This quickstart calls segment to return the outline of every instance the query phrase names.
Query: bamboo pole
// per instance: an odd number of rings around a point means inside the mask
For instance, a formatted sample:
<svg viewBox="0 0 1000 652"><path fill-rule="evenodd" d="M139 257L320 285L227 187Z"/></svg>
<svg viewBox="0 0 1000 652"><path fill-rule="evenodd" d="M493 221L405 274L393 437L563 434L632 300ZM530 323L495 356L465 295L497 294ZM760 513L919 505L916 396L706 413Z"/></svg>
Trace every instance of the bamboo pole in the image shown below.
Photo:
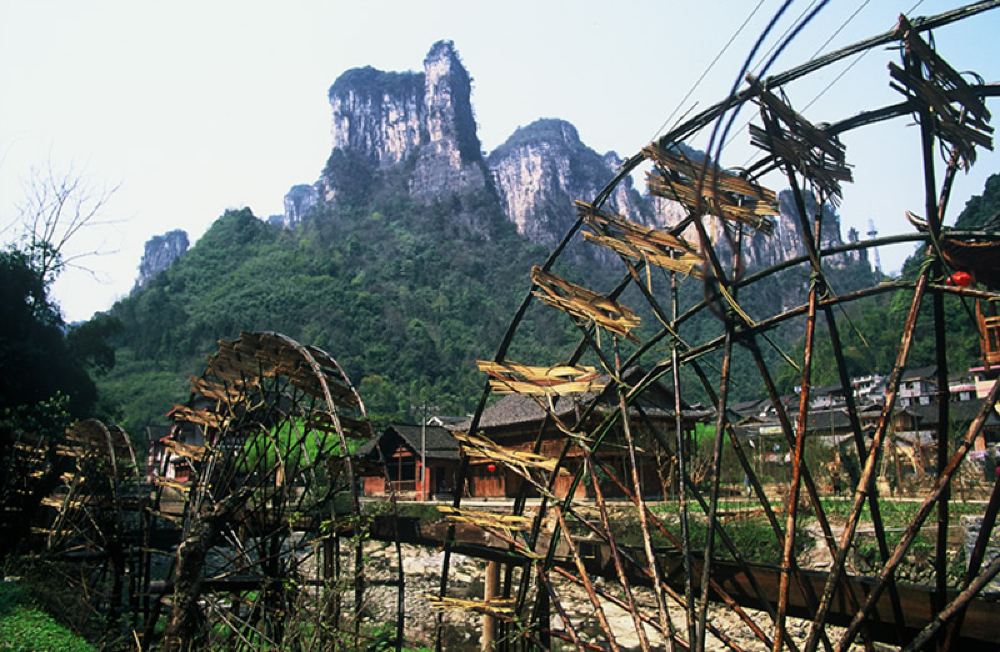
<svg viewBox="0 0 1000 652"><path fill-rule="evenodd" d="M484 577L484 601L487 606L498 596L499 572L499 563L491 560L486 562ZM493 651L496 635L496 618L487 611L482 614L482 630L480 642L480 651L485 652Z"/></svg>

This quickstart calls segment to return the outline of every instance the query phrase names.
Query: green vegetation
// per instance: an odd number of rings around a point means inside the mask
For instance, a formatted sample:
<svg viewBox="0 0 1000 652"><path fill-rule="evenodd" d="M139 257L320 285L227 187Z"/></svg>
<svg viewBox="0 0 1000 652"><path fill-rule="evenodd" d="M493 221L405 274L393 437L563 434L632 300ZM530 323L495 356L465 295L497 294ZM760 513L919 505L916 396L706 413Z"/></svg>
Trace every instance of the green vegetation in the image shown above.
<svg viewBox="0 0 1000 652"><path fill-rule="evenodd" d="M96 388L88 376L81 360L73 354L63 333L64 325L58 308L48 300L49 282L33 267L30 255L15 249L0 252L0 303L5 306L5 317L0 322L0 367L5 371L0 376L0 409L8 413L18 407L35 405L61 394L68 397L68 408L71 414L81 416L89 414L96 400Z"/></svg>
<svg viewBox="0 0 1000 652"><path fill-rule="evenodd" d="M335 150L324 173L339 188L336 205L321 208L295 230L286 231L261 222L247 209L226 212L183 257L139 292L117 303L109 314L123 323L114 368L98 377L99 388L114 400L125 429L140 437L148 424L159 423L172 404L186 399L185 378L201 372L218 339L235 337L243 330L275 330L328 351L343 364L376 421L414 419L425 402L441 413L464 414L473 410L483 383L473 361L492 356L528 284L528 271L548 253L519 236L488 191L453 194L429 203L410 199L404 174L379 172L348 154ZM564 362L581 336L569 319L536 303L527 311L507 358L530 363ZM755 320L774 313L777 305L787 304L789 292L801 294L809 279L801 266L741 290L738 301ZM555 272L601 291L613 287L621 275L567 256ZM760 397L757 371L747 351L735 348L730 396L735 400ZM787 366L787 389L798 380L778 351L802 331L792 322L770 334L775 346L761 345L775 375ZM684 322L680 332L687 342L702 342L722 332L722 322L708 309ZM851 265L832 273L839 292L871 284L872 276L863 266ZM638 291L630 287L620 299L641 312L645 337L659 329L657 320ZM681 311L704 299L704 286L694 278L682 281ZM699 382L687 368L682 373L689 403L708 399ZM699 359L711 383L716 381L721 357L716 351ZM650 279L663 304L668 280L657 270ZM650 351L644 366L664 358L670 351L663 344ZM853 358L861 370L870 358L861 348ZM542 121L525 130L558 128L558 122Z"/></svg>
<svg viewBox="0 0 1000 652"><path fill-rule="evenodd" d="M837 310L839 333L849 374L857 375L873 372L888 373L893 365L913 293L903 291L884 294L857 301ZM944 296L945 321L948 326L945 334L950 371L957 372L979 363L981 356L978 330L975 323L974 302L954 296ZM998 228L996 217L1000 214L1000 174L994 174L987 180L983 194L971 198L956 219L956 229ZM912 368L934 365L934 333L931 301L928 297L922 303L908 364ZM839 384L837 369L825 323L820 319L813 368L813 384L817 386ZM901 274L902 279L914 280L926 259L924 246L920 246L904 263ZM786 390L801 382L800 373L788 366L778 372L779 384ZM792 358L801 359L802 345L800 341ZM841 293L844 288L834 285ZM945 279L933 279L940 283Z"/></svg>
<svg viewBox="0 0 1000 652"><path fill-rule="evenodd" d="M97 649L84 639L74 634L33 603L22 588L13 583L0 582L0 650L15 652L89 652Z"/></svg>
<svg viewBox="0 0 1000 652"><path fill-rule="evenodd" d="M100 388L118 401L126 430L140 436L148 423L159 423L172 404L186 399L185 378L201 372L218 339L237 336L242 330L275 330L333 353L359 388L370 414L378 420L411 418L426 400L441 411L460 414L471 410L482 384L473 360L491 356L527 283L527 271L546 254L519 237L488 195L464 195L430 205L412 201L400 190L392 191L379 184L380 192L359 205L345 202L290 232L266 225L245 209L224 214L189 252L143 290L118 303L110 313L124 324L115 368L99 378ZM572 324L550 310L531 315L526 325L531 343L516 350L517 359L558 361L568 351Z"/></svg>
<svg viewBox="0 0 1000 652"><path fill-rule="evenodd" d="M239 470L250 471L261 468L269 469L274 467L280 459L286 469L296 469L304 459L307 465L320 454L327 455L338 455L341 447L337 433L315 430L307 430L303 419L294 419L284 422L267 433L260 433L245 441L243 446L244 454L239 457ZM351 454L364 442L354 439L348 439L348 449Z"/></svg>
<svg viewBox="0 0 1000 652"><path fill-rule="evenodd" d="M997 228L997 220L1000 215L1000 174L993 174L986 180L983 195L976 195L969 199L956 221L955 225L956 229L976 229L988 227Z"/></svg>
<svg viewBox="0 0 1000 652"><path fill-rule="evenodd" d="M59 254L42 242L22 249L11 247L0 252L0 305L4 305L4 315L0 322L0 476L0 497L5 515L18 514L14 520L6 521L4 534L0 539L0 558L15 548L30 526L31 519L43 494L41 490L55 481L58 473L52 465L34 467L15 451L15 441L30 441L44 453L63 438L66 427L75 419L103 414L106 405L98 400L97 388L88 373L96 369L110 369L114 364L114 351L104 339L117 327L117 319L103 318L65 334L66 328L58 307L49 300L49 288L61 266ZM47 252L49 268L40 267L38 247Z"/></svg>

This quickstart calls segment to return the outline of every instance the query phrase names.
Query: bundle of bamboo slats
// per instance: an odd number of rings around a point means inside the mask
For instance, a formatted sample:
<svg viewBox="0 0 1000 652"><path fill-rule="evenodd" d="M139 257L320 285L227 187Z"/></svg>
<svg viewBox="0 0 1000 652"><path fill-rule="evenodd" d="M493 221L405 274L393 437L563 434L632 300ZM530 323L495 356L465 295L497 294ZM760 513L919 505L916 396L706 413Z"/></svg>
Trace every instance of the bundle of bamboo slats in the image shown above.
<svg viewBox="0 0 1000 652"><path fill-rule="evenodd" d="M511 598L494 598L488 602L484 601L471 600L449 597L441 597L431 594L426 594L425 598L432 608L439 609L455 609L474 612L489 615L506 620L512 620L514 616L514 608L515 600Z"/></svg>
<svg viewBox="0 0 1000 652"><path fill-rule="evenodd" d="M532 519L526 516L506 514L485 511L465 509L459 509L448 506L438 506L439 511L444 514L447 520L454 523L463 523L490 530L497 530L505 533L511 537L515 531L525 531L531 529Z"/></svg>
<svg viewBox="0 0 1000 652"><path fill-rule="evenodd" d="M658 169L647 175L647 184L652 194L681 203L693 215L711 214L726 220L740 222L768 234L773 231L773 223L767 218L778 214L775 204L776 197L774 192L737 175L724 171L710 160L696 162L657 144L652 144L643 150L644 156L655 163Z"/></svg>
<svg viewBox="0 0 1000 652"><path fill-rule="evenodd" d="M523 475L527 473L529 469L536 469L550 472L558 468L558 460L554 458L528 451L517 450L501 446L484 436L461 433L455 433L454 437L462 444L462 453L472 461L485 460L502 464Z"/></svg>
<svg viewBox="0 0 1000 652"><path fill-rule="evenodd" d="M898 30L902 31L906 52L916 64L917 70L901 67L890 61L889 66L890 75L896 83L889 83L892 88L909 97L915 97L927 107L927 115L932 119L938 137L956 149L967 171L976 158L975 147L980 146L992 150L992 134L994 130L989 124L991 115L982 98L975 94L963 77L933 50L919 35L906 18L901 16ZM922 76L925 70L928 77Z"/></svg>
<svg viewBox="0 0 1000 652"><path fill-rule="evenodd" d="M496 393L507 393L553 395L562 396L603 390L607 383L601 381L595 368L584 366L555 366L551 367L531 366L513 363L501 363L480 360L476 362L478 369L489 376L490 389Z"/></svg>
<svg viewBox="0 0 1000 652"><path fill-rule="evenodd" d="M590 322L609 331L637 342L639 340L630 332L641 324L639 316L628 308L596 292L574 284L534 266L531 273L531 278L537 289L532 293L545 303L584 321Z"/></svg>
<svg viewBox="0 0 1000 652"><path fill-rule="evenodd" d="M578 212L591 231L583 231L584 238L591 242L608 248L627 258L699 278L703 276L700 266L703 261L701 256L696 249L681 238L660 230L633 222L621 216L603 212L585 202L577 201Z"/></svg>
<svg viewBox="0 0 1000 652"><path fill-rule="evenodd" d="M751 144L769 153L776 164L783 161L808 179L832 201L842 197L841 182L852 182L853 176L845 158L845 148L838 138L815 126L771 92L758 86L758 94L755 101L760 107L764 127L750 125ZM750 78L750 83L753 87L757 82Z"/></svg>

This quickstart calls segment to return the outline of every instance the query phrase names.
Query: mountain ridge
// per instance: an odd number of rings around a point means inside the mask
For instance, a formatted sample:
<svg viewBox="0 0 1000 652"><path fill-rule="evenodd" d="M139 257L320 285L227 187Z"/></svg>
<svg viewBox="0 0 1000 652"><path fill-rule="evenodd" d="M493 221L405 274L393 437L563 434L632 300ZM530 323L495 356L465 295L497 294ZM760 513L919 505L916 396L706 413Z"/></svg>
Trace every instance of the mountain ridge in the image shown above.
<svg viewBox="0 0 1000 652"><path fill-rule="evenodd" d="M285 196L285 214L262 221L248 209L227 212L188 250L141 289L115 305L111 312L123 322L118 366L101 380L101 388L122 405L123 421L132 431L162 419L171 402L183 399L185 377L198 372L219 337L234 337L242 330L277 330L330 351L347 368L376 418L413 418L413 406L432 400L440 409L460 414L470 409L482 383L473 361L490 357L527 288L530 267L543 261L576 218L574 199L590 199L613 177L621 162L615 152L598 153L584 144L575 126L561 119L542 119L520 128L487 156L480 149L471 101L471 81L451 42L438 42L424 60L424 72L388 73L365 67L344 73L329 88L333 147L316 183L294 185ZM540 309L529 311L509 358L536 364L560 363L579 334L562 313ZM601 292L614 286L623 273L614 256L589 244L575 241L556 268L559 274ZM642 195L627 179L617 186L606 207L646 224L668 228L683 216L679 206ZM751 314L762 314L805 293L809 276L795 271L778 282L740 295ZM701 336L720 327L707 312L687 323ZM701 299L701 284L684 283L682 307ZM639 303L642 298L624 294L622 299Z"/></svg>

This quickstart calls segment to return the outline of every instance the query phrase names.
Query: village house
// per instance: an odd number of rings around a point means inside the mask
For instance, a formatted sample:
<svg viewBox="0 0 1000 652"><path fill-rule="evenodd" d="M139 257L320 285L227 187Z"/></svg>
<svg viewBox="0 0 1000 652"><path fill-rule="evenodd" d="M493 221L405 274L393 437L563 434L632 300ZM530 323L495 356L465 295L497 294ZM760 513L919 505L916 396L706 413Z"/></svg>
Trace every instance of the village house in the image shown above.
<svg viewBox="0 0 1000 652"><path fill-rule="evenodd" d="M356 454L369 463L363 477L363 495L373 497L386 496L394 492L398 497L415 500L424 500L452 498L461 461L459 443L448 429L438 424L455 421L450 418L435 417L423 425L392 424L360 448Z"/></svg>
<svg viewBox="0 0 1000 652"><path fill-rule="evenodd" d="M937 369L934 365L925 367L904 370L900 381L898 402L900 406L905 407L912 405L927 405L931 403L937 390L937 383L936 379Z"/></svg>
<svg viewBox="0 0 1000 652"><path fill-rule="evenodd" d="M471 426L470 418L432 417L425 426L393 424L360 448L358 453L369 465L363 480L364 496L386 496L393 490L397 496L416 500L449 499L453 496L462 459L460 446L455 436L465 434ZM476 431L504 449L520 452L532 451L536 438L540 438L539 454L550 459L558 459L569 437L552 419L558 419L563 427L584 430L578 423L592 403L596 403L589 419L596 421L619 409L617 393L608 390L552 399L551 408L544 397L509 394L486 407ZM636 444L641 488L644 495L660 497L671 491L669 485L677 481L671 474L671 459L651 434L650 428L656 428L672 442L675 436L674 401L672 393L659 383L655 383L628 411L631 431ZM464 496L476 499L508 499L517 496L526 481L498 460L476 456L469 459ZM619 423L609 431L608 439L597 456L597 461L627 484L631 485L626 458L627 448ZM577 446L569 446L563 472L557 476L553 488L555 495L565 495L575 473L582 463L583 451ZM687 447L693 446L694 424L712 419L714 410L682 404L682 427ZM621 489L602 471L598 472L602 492L609 497L622 497ZM589 483L581 483L576 489L576 497L592 497L593 490ZM537 489L525 486L528 495L537 495ZM634 382L641 372L628 375L629 382ZM384 463L384 470L374 470Z"/></svg>
<svg viewBox="0 0 1000 652"><path fill-rule="evenodd" d="M588 430L578 425L591 404L595 404L589 418L593 425L619 409L617 393L609 387L602 392L552 399L552 417L538 397L510 394L488 406L481 416L478 431L500 446L517 451L531 451L538 437L540 455L554 459L562 454L568 437L553 421L553 416L572 429ZM660 383L654 383L628 411L630 429L637 447L638 471L642 493L647 496L660 497L670 494L676 479L672 474L672 460L651 432L655 429L673 443L675 430L674 393ZM487 459L470 462L468 491L471 496L481 498L510 498L518 495L524 479L503 466ZM620 480L631 486L624 434L620 421L610 431L596 458ZM715 411L682 403L681 419L686 445L692 449L695 425L712 420ZM583 451L577 446L570 446L566 452L565 472L557 477L552 487L555 494L562 496L568 492L573 476L583 462ZM599 471L601 492L607 497L619 497L623 495L617 484ZM575 488L575 498L593 498L593 489L588 482L582 482ZM626 376L626 383L636 382L642 373L637 370ZM535 490L529 487L527 495L535 495Z"/></svg>

